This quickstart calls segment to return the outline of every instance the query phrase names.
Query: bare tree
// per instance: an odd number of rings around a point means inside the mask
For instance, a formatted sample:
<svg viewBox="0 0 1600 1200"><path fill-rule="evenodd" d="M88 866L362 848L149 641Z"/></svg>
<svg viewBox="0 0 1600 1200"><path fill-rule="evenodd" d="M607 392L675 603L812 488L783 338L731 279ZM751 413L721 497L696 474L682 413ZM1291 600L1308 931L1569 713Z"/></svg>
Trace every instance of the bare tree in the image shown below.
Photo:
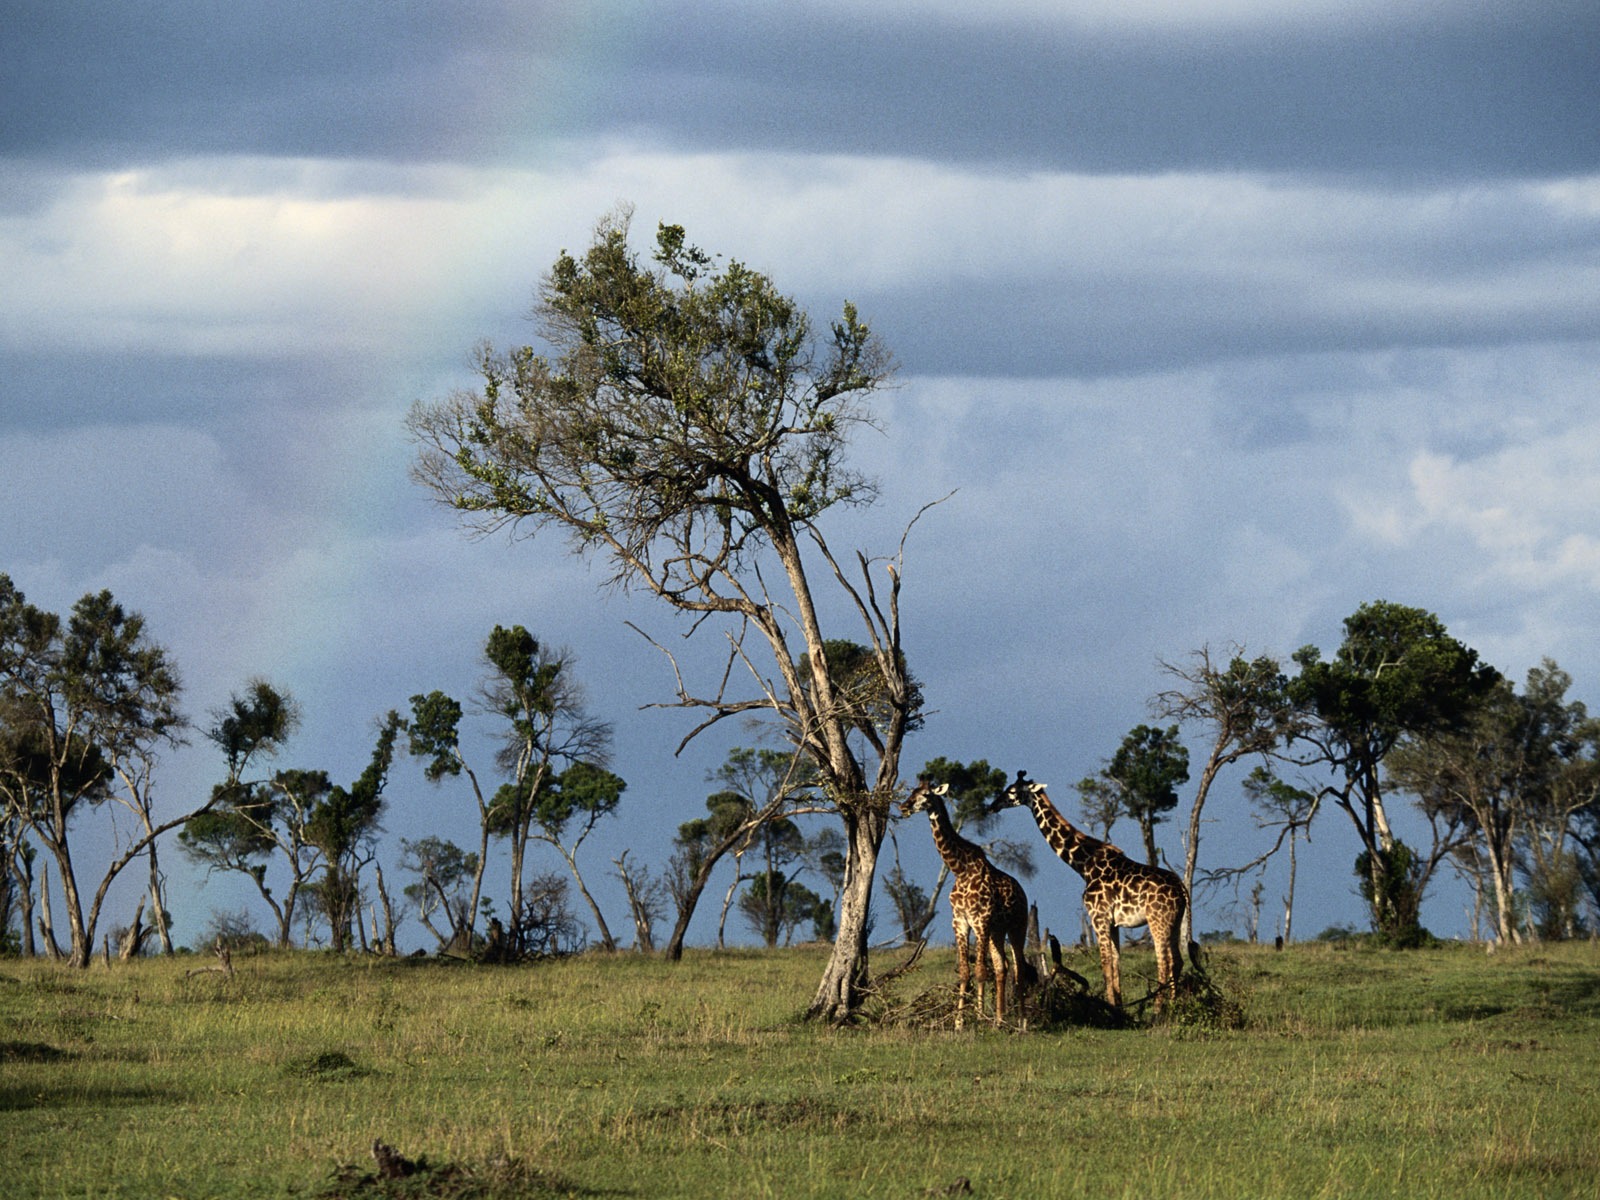
<svg viewBox="0 0 1600 1200"><path fill-rule="evenodd" d="M627 861L630 851L625 850L613 860L618 877L623 884L635 930L635 949L642 952L654 952L654 924L664 913L666 885L654 877L648 867L632 866Z"/></svg>
<svg viewBox="0 0 1600 1200"><path fill-rule="evenodd" d="M1192 899L1199 854L1202 813L1216 778L1224 768L1250 756L1268 756L1298 735L1302 720L1288 694L1288 682L1277 660L1266 655L1248 659L1242 646L1231 646L1226 667L1213 658L1209 645L1201 647L1183 664L1161 662L1162 670L1177 681L1176 686L1158 693L1151 706L1163 718L1209 727L1212 737L1210 750L1201 770L1187 828L1183 878L1192 900L1184 913L1182 939L1186 946L1194 941Z"/></svg>
<svg viewBox="0 0 1600 1200"><path fill-rule="evenodd" d="M728 717L767 712L817 769L821 793L842 818L848 845L838 937L809 1012L838 1020L852 1015L868 984L868 917L873 878L895 791L902 743L917 702L900 644L899 595L904 543L887 566L887 592L879 589L865 553L848 574L823 535L820 519L833 508L873 500L875 486L843 462L847 435L871 419L863 398L886 383L893 369L887 354L850 304L820 339L807 316L765 276L735 261L722 266L686 241L682 227L661 225L651 266L629 248L629 213L604 218L583 255L561 254L543 283L537 311L555 358L524 348L502 353L481 347L476 364L482 387L413 409L408 426L420 445L415 477L484 531L506 526L565 531L576 551L605 558L613 585L643 589L693 619L692 633L714 625L724 636L725 661L708 692L693 686L673 658L678 706L704 713L682 744ZM844 663L831 659L812 573L831 577L861 624L863 655Z"/></svg>

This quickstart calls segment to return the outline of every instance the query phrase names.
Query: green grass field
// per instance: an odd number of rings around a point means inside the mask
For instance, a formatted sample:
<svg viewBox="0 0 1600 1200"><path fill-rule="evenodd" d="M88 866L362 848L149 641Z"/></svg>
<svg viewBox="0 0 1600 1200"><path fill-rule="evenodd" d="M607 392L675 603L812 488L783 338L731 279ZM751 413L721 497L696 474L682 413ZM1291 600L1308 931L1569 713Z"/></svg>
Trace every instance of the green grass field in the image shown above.
<svg viewBox="0 0 1600 1200"><path fill-rule="evenodd" d="M830 1029L797 1021L822 969L823 951L694 953L677 965L639 956L589 956L520 969L289 954L237 959L235 976L184 973L206 962L184 957L75 972L37 962L0 961L0 1193L8 1197L465 1196L823 1196L1134 1197L1593 1197L1600 1189L1600 947L1588 942L1488 954L1466 946L1407 953L1309 944L1281 953L1245 946L1214 949L1210 971L1234 1018L1215 1022L1201 1009L1155 1027L953 1031L947 1016L954 954L930 953L860 1028ZM405 1179L379 1180L369 1147L378 1138L425 1167ZM1131 996L1148 961L1130 953L1124 968ZM1088 958L1073 964L1097 983Z"/></svg>

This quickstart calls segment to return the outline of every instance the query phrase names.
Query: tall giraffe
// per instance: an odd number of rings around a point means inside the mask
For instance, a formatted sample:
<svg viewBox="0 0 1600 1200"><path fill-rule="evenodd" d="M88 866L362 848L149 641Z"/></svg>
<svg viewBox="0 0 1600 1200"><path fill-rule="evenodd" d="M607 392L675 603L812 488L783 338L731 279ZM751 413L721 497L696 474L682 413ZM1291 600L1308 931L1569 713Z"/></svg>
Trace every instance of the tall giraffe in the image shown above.
<svg viewBox="0 0 1600 1200"><path fill-rule="evenodd" d="M955 1027L961 1028L970 972L968 934L975 942L978 1017L983 1018L985 982L992 969L995 979L994 1024L1001 1025L1006 1010L1009 969L1005 943L1011 942L1017 966L1017 1005L1020 1012L1024 985L1038 976L1024 955L1029 903L1019 881L990 863L982 849L959 835L944 804L949 784L932 785L923 779L900 806L902 817L920 811L927 811L936 847L954 877L949 897L958 956L958 993Z"/></svg>
<svg viewBox="0 0 1600 1200"><path fill-rule="evenodd" d="M1030 808L1043 836L1055 853L1085 879L1084 903L1098 942L1108 1004L1121 1004L1119 928L1148 925L1155 950L1158 980L1157 1004L1160 1008L1174 989L1182 969L1180 942L1183 915L1188 903L1183 881L1171 871L1131 860L1117 846L1093 838L1068 822L1049 800L1044 785L1027 779L1021 770L1016 779L993 804L991 811L1024 804Z"/></svg>

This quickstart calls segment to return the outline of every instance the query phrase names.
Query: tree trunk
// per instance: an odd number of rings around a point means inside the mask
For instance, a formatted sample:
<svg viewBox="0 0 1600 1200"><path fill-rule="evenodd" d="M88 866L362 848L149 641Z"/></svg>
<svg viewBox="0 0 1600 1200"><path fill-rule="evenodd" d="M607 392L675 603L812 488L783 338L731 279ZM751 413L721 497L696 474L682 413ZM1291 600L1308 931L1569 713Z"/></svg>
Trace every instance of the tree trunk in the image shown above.
<svg viewBox="0 0 1600 1200"><path fill-rule="evenodd" d="M21 932L21 952L24 957L31 958L36 957L38 953L34 930L34 880L31 865L27 860L22 860L17 876L20 885L19 892L19 924Z"/></svg>
<svg viewBox="0 0 1600 1200"><path fill-rule="evenodd" d="M1507 844L1499 844L1495 839L1489 839L1485 847L1488 854L1496 908L1496 939L1504 943L1521 941L1515 922L1514 903L1514 863Z"/></svg>
<svg viewBox="0 0 1600 1200"><path fill-rule="evenodd" d="M143 920L146 897L141 896L133 919L120 944L118 957L120 961L126 962L138 956L145 939Z"/></svg>
<svg viewBox="0 0 1600 1200"><path fill-rule="evenodd" d="M596 922L600 936L602 948L609 952L613 952L618 948L598 905L586 887L579 871L574 857L563 850L563 855L566 859L581 896L588 904Z"/></svg>
<svg viewBox="0 0 1600 1200"><path fill-rule="evenodd" d="M847 842L845 871L840 893L839 928L830 957L807 1016L837 1022L848 1020L861 1002L868 980L870 928L868 919L871 892L881 843L888 829L887 805L870 796L842 808Z"/></svg>
<svg viewBox="0 0 1600 1200"><path fill-rule="evenodd" d="M629 904L630 913L635 929L635 951L653 953L655 948L652 920L648 905L626 863L628 853L625 849L622 854L613 860L623 884Z"/></svg>
<svg viewBox="0 0 1600 1200"><path fill-rule="evenodd" d="M151 907L152 924L160 942L164 954L170 955L174 953L173 945L170 934L170 922L162 897L163 881L158 864L156 844L153 840L149 847L150 885L149 892Z"/></svg>
<svg viewBox="0 0 1600 1200"><path fill-rule="evenodd" d="M382 952L391 957L396 956L396 925L390 896L387 892L380 864L375 861L374 868L377 892L384 916L384 930L380 945ZM374 920L374 940L379 941Z"/></svg>
<svg viewBox="0 0 1600 1200"><path fill-rule="evenodd" d="M39 890L39 911L38 928L50 959L54 961L61 961L63 955L55 937L52 916L48 880L48 866L41 862Z"/></svg>
<svg viewBox="0 0 1600 1200"><path fill-rule="evenodd" d="M734 877L724 897L719 917L717 940L717 946L719 950L725 949L725 926L734 896L740 883L746 880L742 873L742 854L735 854L734 867Z"/></svg>
<svg viewBox="0 0 1600 1200"><path fill-rule="evenodd" d="M1185 839L1185 857L1183 880L1187 901L1182 919L1180 944L1185 947L1195 942L1193 929L1194 911L1194 880L1197 868L1202 811L1208 797L1210 788L1222 764L1218 761L1226 744L1220 737L1200 778L1190 813L1187 835Z"/></svg>
<svg viewBox="0 0 1600 1200"><path fill-rule="evenodd" d="M1292 941L1292 914L1296 884L1297 860L1294 831L1291 829L1289 849L1290 855L1288 888L1285 903L1283 930L1283 939L1286 945Z"/></svg>
<svg viewBox="0 0 1600 1200"><path fill-rule="evenodd" d="M1160 867L1160 863L1153 832L1154 824L1146 817L1141 817L1140 824L1147 862L1153 867Z"/></svg>
<svg viewBox="0 0 1600 1200"><path fill-rule="evenodd" d="M69 859L64 860L63 854L58 856L58 867L62 874L62 885L69 923L70 943L67 959L70 965L81 969L89 967L93 951L93 925L85 923L79 894Z"/></svg>

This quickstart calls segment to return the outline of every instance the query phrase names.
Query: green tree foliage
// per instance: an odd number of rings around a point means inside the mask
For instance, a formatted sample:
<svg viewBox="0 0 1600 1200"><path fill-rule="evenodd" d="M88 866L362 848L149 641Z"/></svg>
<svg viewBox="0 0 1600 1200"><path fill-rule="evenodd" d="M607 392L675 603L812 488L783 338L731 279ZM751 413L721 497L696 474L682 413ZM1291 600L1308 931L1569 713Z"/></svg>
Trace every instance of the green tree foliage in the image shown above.
<svg viewBox="0 0 1600 1200"><path fill-rule="evenodd" d="M867 981L867 919L875 867L898 778L898 755L915 704L900 648L898 556L883 595L859 555L860 577L854 584L829 550L819 520L838 506L870 503L876 488L844 460L848 435L871 417L863 402L892 372L888 356L851 305L819 336L808 316L767 277L736 261L722 264L689 243L681 226L662 225L648 264L630 249L628 215L603 220L586 252L559 256L541 288L538 312L553 355L482 348L476 358L481 387L414 409L408 424L420 447L416 478L482 529L513 523L565 531L576 551L604 558L613 583L642 588L725 634L729 660L711 694L699 694L678 671L678 704L707 713L687 739L725 718L764 711L782 723L785 736L815 764L824 796L843 819L848 849L837 942L813 1003L812 1014L839 1019L853 1012ZM821 562L865 628L882 711L863 722L859 694L833 677L808 560ZM749 652L763 641L771 655L769 669L758 669ZM858 734L877 761L874 772L853 739ZM808 655L804 671L791 645ZM781 579L785 596L767 589Z"/></svg>
<svg viewBox="0 0 1600 1200"><path fill-rule="evenodd" d="M485 832L509 839L511 851L511 934L514 952L527 952L518 940L532 910L524 885L529 843L542 840L561 853L597 923L602 943L608 950L616 947L602 914L584 884L575 858L579 847L598 821L614 811L626 784L606 770L612 735L611 725L589 715L572 654L544 647L524 626L495 626L488 635L484 655L489 669L481 692L485 710L499 719L497 764L508 780L499 786L482 811ZM568 837L569 823L577 830Z"/></svg>
<svg viewBox="0 0 1600 1200"><path fill-rule="evenodd" d="M322 874L306 890L328 923L331 947L336 953L349 949L352 930L359 917L361 869L375 856L374 842L384 804L383 795L402 723L399 713L391 710L380 724L376 744L366 769L348 788L337 785L328 788L309 809L304 826L305 841L322 853Z"/></svg>
<svg viewBox="0 0 1600 1200"><path fill-rule="evenodd" d="M1099 774L1099 787L1091 779L1077 785L1087 803L1093 798L1112 805L1116 814L1130 816L1139 824L1147 860L1153 865L1159 865L1153 830L1178 803L1177 787L1188 780L1188 752L1179 739L1179 729L1176 725L1164 729L1140 724L1126 735L1109 763Z"/></svg>
<svg viewBox="0 0 1600 1200"><path fill-rule="evenodd" d="M259 679L250 681L244 694L232 696L228 707L213 714L213 722L204 735L224 754L225 778L212 789L212 807L189 818L177 836L184 854L208 870L240 873L250 879L279 920L279 945L288 946L292 917L292 897L287 921L266 880L268 864L279 844L277 830L281 789L275 781L253 775L259 761L276 756L299 726L301 713L292 696Z"/></svg>
<svg viewBox="0 0 1600 1200"><path fill-rule="evenodd" d="M1290 684L1290 695L1310 718L1301 740L1316 748L1311 760L1333 768L1339 780L1324 791L1349 816L1360 841L1375 929L1401 942L1414 940L1416 932L1403 926L1416 916L1408 907L1395 907L1391 900L1404 897L1404 880L1384 877L1416 861L1409 853L1404 865L1392 851L1396 842L1383 801L1383 764L1392 750L1407 736L1427 737L1459 728L1496 685L1499 673L1479 661L1477 653L1450 636L1444 624L1431 612L1383 601L1366 603L1344 622L1345 639L1331 660L1324 660L1316 646L1306 646L1294 655L1301 672Z"/></svg>
<svg viewBox="0 0 1600 1200"><path fill-rule="evenodd" d="M470 944L482 898L483 879L487 864L491 822L489 803L477 774L463 754L460 738L460 727L463 711L459 702L441 691L411 696L411 716L407 724L408 750L413 757L425 760L424 775L429 782L437 784L447 779L466 777L477 808L479 823L479 845L476 854L466 856L472 863L469 895L466 899L464 928L456 929L452 918L452 937L458 936Z"/></svg>
<svg viewBox="0 0 1600 1200"><path fill-rule="evenodd" d="M155 849L159 836L193 816L192 812L158 823L150 789L159 749L180 743L186 722L178 706L181 682L165 651L148 636L141 615L126 611L107 590L83 596L66 621L29 603L8 576L0 575L0 790L9 820L37 841L54 859L71 929L67 960L80 968L88 965L100 916L113 880L139 855L150 858L150 899L163 940L168 936ZM72 827L86 811L105 811L109 801L131 814L138 826L105 868L86 907L72 845ZM60 954L51 934L47 950Z"/></svg>

